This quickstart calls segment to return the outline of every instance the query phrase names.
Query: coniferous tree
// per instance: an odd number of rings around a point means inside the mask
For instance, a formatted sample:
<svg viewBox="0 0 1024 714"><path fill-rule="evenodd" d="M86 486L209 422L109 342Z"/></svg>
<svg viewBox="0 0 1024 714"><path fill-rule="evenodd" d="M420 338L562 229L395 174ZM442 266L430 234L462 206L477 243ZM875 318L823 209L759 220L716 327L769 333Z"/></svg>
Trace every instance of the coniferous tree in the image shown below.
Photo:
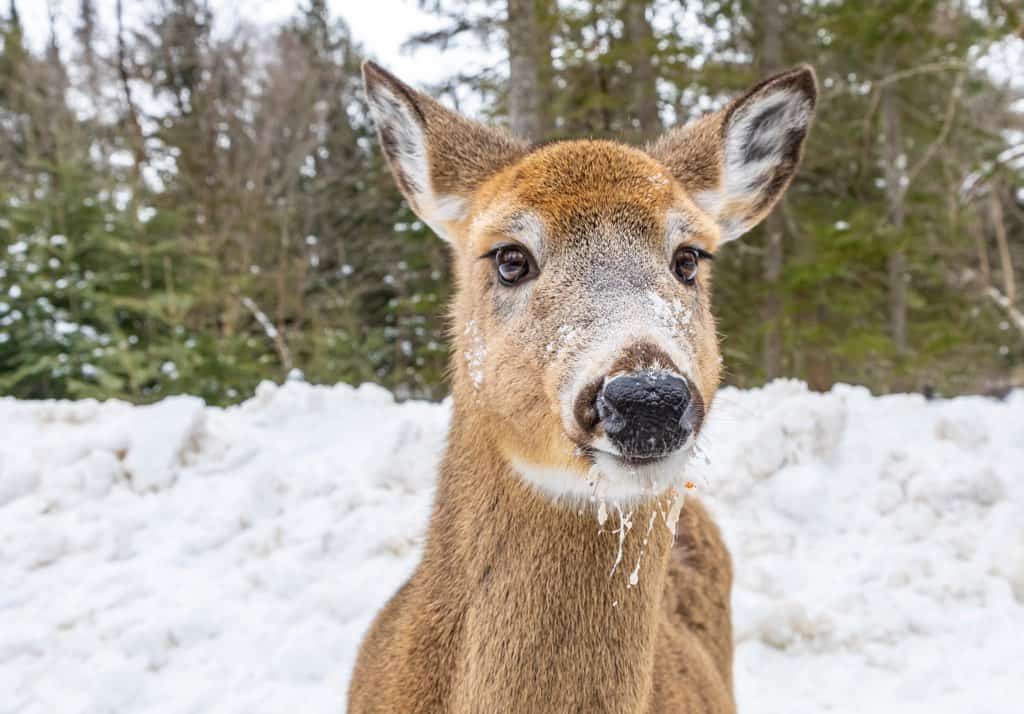
<svg viewBox="0 0 1024 714"><path fill-rule="evenodd" d="M406 397L444 394L447 252L398 197L374 141L358 77L362 51L324 0L306 0L283 26L261 31L238 21L233 32L212 32L231 20L224 9L198 0L164 0L146 10L139 32L125 27L125 3L115 2L116 28L100 28L92 0L79 0L74 46L58 47L54 31L40 53L26 48L15 4L0 19L0 392L28 396L121 396L145 401L176 392L195 392L218 404L243 398L263 378L281 379L294 369L317 381L379 381ZM450 102L474 93L486 122L540 125L533 140L586 135L640 141L715 108L765 74L803 60L816 66L823 91L802 168L782 207L750 235L718 252L715 293L730 383L752 386L775 374L802 377L821 389L837 380L861 382L882 390L930 385L944 392L976 390L1011 378L1024 362L1024 318L1019 287L1024 256L1022 114L1012 109L1021 92L977 59L1005 44L1020 22L1006 3L986 2L970 11L948 0L809 3L783 2L676 3L665 0L603 0L591 4L421 1L421 6L446 18L446 26L412 38L410 48L470 41L506 52L497 63L463 69L431 89ZM526 8L533 34L517 32L512 5ZM82 71L67 72L64 57L76 59Z"/></svg>

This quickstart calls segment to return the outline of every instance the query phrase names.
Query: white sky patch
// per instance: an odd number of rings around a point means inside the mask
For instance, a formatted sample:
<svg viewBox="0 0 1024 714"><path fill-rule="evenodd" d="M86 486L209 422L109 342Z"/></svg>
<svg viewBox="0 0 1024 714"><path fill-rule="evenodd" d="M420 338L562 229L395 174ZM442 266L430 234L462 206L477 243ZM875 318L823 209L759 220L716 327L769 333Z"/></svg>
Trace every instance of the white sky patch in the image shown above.
<svg viewBox="0 0 1024 714"><path fill-rule="evenodd" d="M484 47L474 40L466 38L443 51L432 48L408 52L402 45L414 34L442 28L446 21L421 9L415 0L330 0L328 4L334 16L344 19L366 56L377 61L407 82L421 88L474 68L495 66L505 74L505 52L500 46ZM694 4L661 3L650 19L657 33L675 32L700 49L691 61L691 68L698 71L717 42L729 32L727 22L714 27L702 25ZM38 51L45 46L50 33L47 6L54 6L57 21L57 36L65 56L73 45L73 30L80 0L17 0L29 44ZM238 18L260 27L270 27L292 17L298 5L297 0L210 0L217 24L215 32L224 34ZM990 47L978 61L995 81L1010 83L1019 89L1024 87L1024 74L1015 69L1024 66L1024 40L1013 36ZM660 81L659 90L663 105L661 113L668 127L721 106L723 98L697 94ZM101 28L100 41L110 47L114 46L115 0L96 0ZM482 108L477 97L463 90L459 93L459 111L470 116L479 116ZM129 28L137 28L147 11L143 2L125 2ZM481 0L468 0L463 6L474 13L489 11Z"/></svg>
<svg viewBox="0 0 1024 714"><path fill-rule="evenodd" d="M445 27L445 20L420 9L416 0L331 0L328 5L334 17L344 19L366 56L377 61L402 79L420 87L438 82L475 66L487 66L499 63L504 55L497 49L490 51L470 43L458 44L444 51L428 48L413 53L403 50L402 45L414 34ZM211 0L215 21L215 33L224 35L238 19L266 28L282 23L294 15L298 5L297 0ZM37 50L45 48L50 34L47 3L43 0L16 0L30 46ZM56 33L66 60L74 43L73 29L78 20L79 0L51 0L57 18ZM103 46L112 48L115 40L115 0L96 0L101 29L99 39ZM128 28L138 28L148 13L144 3L125 2ZM470 102L461 110L473 113L474 105Z"/></svg>

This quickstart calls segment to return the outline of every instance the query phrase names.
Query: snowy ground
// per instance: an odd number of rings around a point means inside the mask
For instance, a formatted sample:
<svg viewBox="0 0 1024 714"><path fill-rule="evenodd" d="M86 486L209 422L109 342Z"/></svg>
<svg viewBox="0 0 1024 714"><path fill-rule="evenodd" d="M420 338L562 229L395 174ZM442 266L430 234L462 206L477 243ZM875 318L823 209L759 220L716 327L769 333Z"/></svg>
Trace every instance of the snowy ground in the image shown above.
<svg viewBox="0 0 1024 714"><path fill-rule="evenodd" d="M320 387L263 385L254 399L236 409L206 409L196 400L178 397L144 409L117 403L0 403L0 713L339 713L359 638L376 610L409 573L418 555L449 412L445 404L395 404L380 388ZM718 517L734 555L737 690L743 714L835 712L1021 713L1024 700L1024 392L1003 403L974 397L928 403L916 396L873 398L861 388L841 387L821 396L794 382L777 382L762 390L721 392L706 435L711 462L694 480Z"/></svg>

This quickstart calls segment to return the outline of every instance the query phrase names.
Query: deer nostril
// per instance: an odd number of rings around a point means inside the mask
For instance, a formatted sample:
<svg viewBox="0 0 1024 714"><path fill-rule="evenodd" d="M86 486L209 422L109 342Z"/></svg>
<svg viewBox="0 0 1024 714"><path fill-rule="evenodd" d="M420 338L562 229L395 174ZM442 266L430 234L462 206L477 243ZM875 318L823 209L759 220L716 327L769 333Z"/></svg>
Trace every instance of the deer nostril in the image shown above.
<svg viewBox="0 0 1024 714"><path fill-rule="evenodd" d="M616 407L614 403L607 398L603 390L597 394L595 405L597 413L606 433L609 437L613 437L620 433L626 426L626 420Z"/></svg>
<svg viewBox="0 0 1024 714"><path fill-rule="evenodd" d="M601 418L599 414L596 402L603 385L603 379L599 379L590 383L580 391L575 400L573 408L573 414L578 424L585 432L590 433L597 427Z"/></svg>

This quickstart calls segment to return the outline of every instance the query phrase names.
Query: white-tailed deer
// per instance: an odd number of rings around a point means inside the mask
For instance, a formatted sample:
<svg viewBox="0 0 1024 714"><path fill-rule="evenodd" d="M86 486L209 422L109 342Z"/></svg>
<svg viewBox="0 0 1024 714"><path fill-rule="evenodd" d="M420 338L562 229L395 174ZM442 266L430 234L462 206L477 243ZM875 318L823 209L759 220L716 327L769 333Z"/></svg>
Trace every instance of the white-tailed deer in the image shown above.
<svg viewBox="0 0 1024 714"><path fill-rule="evenodd" d="M370 63L363 66L366 89L382 146L401 189L417 214L452 246L457 291L453 305L453 416L422 561L409 580L378 615L362 645L349 690L349 712L558 713L732 712L731 564L718 529L696 500L677 497L681 477L719 383L720 358L711 306L711 259L718 247L758 224L785 191L797 167L816 99L814 72L806 66L769 78L718 112L669 133L644 151L609 141L565 141L535 146L469 121Z"/></svg>

